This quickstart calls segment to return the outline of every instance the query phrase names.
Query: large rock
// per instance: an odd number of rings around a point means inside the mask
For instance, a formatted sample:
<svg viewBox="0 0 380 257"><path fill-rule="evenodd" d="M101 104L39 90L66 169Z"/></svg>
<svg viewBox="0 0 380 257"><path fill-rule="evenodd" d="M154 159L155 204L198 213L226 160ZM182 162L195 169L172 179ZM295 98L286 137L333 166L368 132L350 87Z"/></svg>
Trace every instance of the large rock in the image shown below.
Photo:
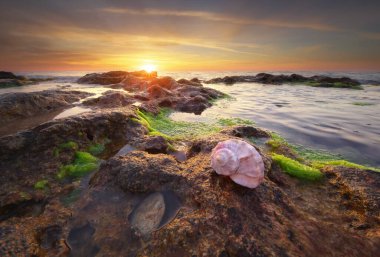
<svg viewBox="0 0 380 257"><path fill-rule="evenodd" d="M84 105L95 106L97 106L103 108L111 108L127 106L132 104L137 101L133 98L133 97L122 92L114 91L107 91L101 96L97 98L95 98L89 99L83 102Z"/></svg>
<svg viewBox="0 0 380 257"><path fill-rule="evenodd" d="M8 122L17 119L35 116L36 115L51 112L55 110L64 108L71 105L74 102L76 102L85 97L92 95L92 94L84 92L78 91L71 91L49 90L44 91L28 93L8 93L0 95L0 116L2 122Z"/></svg>
<svg viewBox="0 0 380 257"><path fill-rule="evenodd" d="M327 179L319 183L304 183L283 173L276 164L272 167L266 158L266 174L263 184L254 190L241 187L223 176L219 176L210 168L210 152L218 141L229 137L225 134L202 140L202 150L194 153L189 159L181 163L176 162L172 157L160 154L152 155L138 151L131 152L125 156L111 159L103 165L91 181L91 185L94 190L122 190L126 195L141 194L170 190L181 198L183 209L170 223L159 230L153 231L156 225L143 220L139 224L150 237L145 238L144 246L135 243L139 241L130 234L130 246L123 248L106 248L105 240L100 239L105 236L100 230L96 241L102 252L114 256L126 251L138 255L162 256L168 253L175 253L184 256L204 255L229 256L325 256L332 252L338 255L367 256L375 255L380 248L380 240L376 234L379 228L378 197L377 188L380 178L380 174L376 173L364 174L357 170L347 170L336 175L331 171L327 171ZM158 219L162 215L147 209L141 212L142 218L149 214ZM112 236L116 238L123 235L121 230ZM160 207L160 200L150 202ZM114 231L118 227L109 223ZM128 226L132 226L137 223L132 221ZM92 218L96 220L96 214Z"/></svg>
<svg viewBox="0 0 380 257"><path fill-rule="evenodd" d="M13 74L12 72L0 71L0 79L20 79L20 77Z"/></svg>
<svg viewBox="0 0 380 257"><path fill-rule="evenodd" d="M115 84L123 82L126 78L130 77L141 78L148 78L148 79L157 77L157 73L156 72L150 73L143 71L125 72L127 71L109 71L111 72L101 73L95 73L87 74L84 76L78 79L77 83L93 84L108 85Z"/></svg>
<svg viewBox="0 0 380 257"><path fill-rule="evenodd" d="M112 84L121 83L119 82L123 81L128 74L128 72L120 71L110 71L112 72L100 73L102 74L95 73L87 74L84 76L78 79L78 83L107 85Z"/></svg>

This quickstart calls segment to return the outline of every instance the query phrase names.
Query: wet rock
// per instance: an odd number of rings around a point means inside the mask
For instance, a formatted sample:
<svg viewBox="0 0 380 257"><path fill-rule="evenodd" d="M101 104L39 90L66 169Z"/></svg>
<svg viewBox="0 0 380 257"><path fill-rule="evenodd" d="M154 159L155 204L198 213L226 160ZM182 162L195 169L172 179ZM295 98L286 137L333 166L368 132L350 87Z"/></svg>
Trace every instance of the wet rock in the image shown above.
<svg viewBox="0 0 380 257"><path fill-rule="evenodd" d="M164 215L165 211L165 204L164 197L161 193L157 192L150 195L143 200L132 213L130 216L130 222L132 227L137 229L140 233L144 234L148 234L158 228Z"/></svg>
<svg viewBox="0 0 380 257"><path fill-rule="evenodd" d="M163 88L170 90L172 90L179 86L177 82L172 78L168 76L163 76L165 77L161 77L153 79L150 83L150 85L158 85Z"/></svg>
<svg viewBox="0 0 380 257"><path fill-rule="evenodd" d="M84 92L78 91L71 91L49 90L44 91L28 93L7 93L0 96L0 117L3 122L8 122L17 119L34 116L39 114L51 112L55 110L69 106L74 102L78 101L82 98L92 95L92 94Z"/></svg>
<svg viewBox="0 0 380 257"><path fill-rule="evenodd" d="M37 236L37 239L41 248L45 250L49 250L51 251L54 249L59 248L60 242L63 232L63 230L61 226L57 225L52 225L41 229Z"/></svg>
<svg viewBox="0 0 380 257"><path fill-rule="evenodd" d="M166 153L169 147L169 145L166 139L161 136L147 136L135 142L134 143L134 144L138 149L143 150L149 153L153 154L162 153Z"/></svg>
<svg viewBox="0 0 380 257"><path fill-rule="evenodd" d="M93 236L95 232L95 229L88 221L85 225L72 228L69 233L67 240L68 243L71 249L70 254L70 256L95 256L99 251L99 247L94 244L93 240Z"/></svg>
<svg viewBox="0 0 380 257"><path fill-rule="evenodd" d="M195 77L196 78L193 78L189 81L197 83L201 83L201 80Z"/></svg>
<svg viewBox="0 0 380 257"><path fill-rule="evenodd" d="M220 133L226 134L237 137L243 137L247 138L251 137L258 138L268 138L270 137L270 133L269 132L256 127L250 126L237 126L229 128L228 128L221 131Z"/></svg>
<svg viewBox="0 0 380 257"><path fill-rule="evenodd" d="M196 78L195 79L189 80L185 79L181 79L177 81L180 84L195 86L201 87L202 86L203 86L200 81Z"/></svg>
<svg viewBox="0 0 380 257"><path fill-rule="evenodd" d="M118 84L114 85L113 88L122 88L125 90L132 92L141 91L145 91L148 87L148 83L150 80L150 78L146 79L129 74Z"/></svg>
<svg viewBox="0 0 380 257"><path fill-rule="evenodd" d="M84 105L95 106L96 106L104 108L110 108L121 107L130 105L136 101L133 97L126 94L122 92L108 91L101 96L97 98L90 99L83 102Z"/></svg>
<svg viewBox="0 0 380 257"><path fill-rule="evenodd" d="M199 115L200 114L206 109L212 105L207 99L202 96L196 96L189 99L187 99L183 102L178 102L175 109L183 112L187 112L197 114Z"/></svg>
<svg viewBox="0 0 380 257"><path fill-rule="evenodd" d="M156 84L151 86L147 89L148 94L149 92L149 97L150 99L154 99L164 97L171 96L174 94L169 90L167 89Z"/></svg>

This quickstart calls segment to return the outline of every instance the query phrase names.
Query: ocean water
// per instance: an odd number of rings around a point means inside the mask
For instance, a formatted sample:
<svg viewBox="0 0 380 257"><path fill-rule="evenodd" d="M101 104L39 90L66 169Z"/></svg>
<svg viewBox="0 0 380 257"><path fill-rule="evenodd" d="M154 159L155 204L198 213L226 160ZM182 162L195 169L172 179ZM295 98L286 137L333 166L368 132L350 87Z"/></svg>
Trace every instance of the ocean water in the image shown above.
<svg viewBox="0 0 380 257"><path fill-rule="evenodd" d="M215 84L204 85L231 95L232 99L224 99L219 101L200 115L174 113L171 117L176 120L210 122L219 117L237 117L252 120L260 127L279 133L291 143L301 145L312 148L325 150L339 154L352 161L379 167L380 163L380 86L365 85L370 81L380 81L380 73L342 73L304 72L285 72L267 72L274 74L285 74L298 73L306 76L319 75L326 75L334 77L346 76L359 80L364 83L364 90L359 90L324 88L317 88L301 85L265 85L257 83L238 83L233 85ZM55 80L36 85L14 88L0 89L0 94L11 92L29 92L50 89L64 88L68 90L80 90L92 92L98 95L111 89L99 86L75 84L75 80L87 72L41 72L39 73L23 73L23 75L35 77L55 77ZM177 79L184 78L190 79L195 77L206 79L228 75L254 75L258 72L169 72L158 75L168 75ZM77 109L81 112L86 111L78 107L72 112L66 110L65 114L59 113L54 118L64 117L76 114Z"/></svg>

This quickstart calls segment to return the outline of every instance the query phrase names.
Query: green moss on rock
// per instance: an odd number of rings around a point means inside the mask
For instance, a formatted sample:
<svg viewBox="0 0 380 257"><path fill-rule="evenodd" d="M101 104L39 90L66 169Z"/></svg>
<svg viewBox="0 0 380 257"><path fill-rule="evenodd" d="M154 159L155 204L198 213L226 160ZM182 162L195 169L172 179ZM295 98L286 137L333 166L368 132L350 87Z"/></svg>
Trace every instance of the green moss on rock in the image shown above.
<svg viewBox="0 0 380 257"><path fill-rule="evenodd" d="M96 143L91 145L90 145L87 150L89 153L96 156L97 155L99 155L104 152L105 149L105 145L104 144Z"/></svg>
<svg viewBox="0 0 380 257"><path fill-rule="evenodd" d="M48 185L48 180L44 179L44 180L37 181L34 185L34 188L40 190L41 190L45 189Z"/></svg>
<svg viewBox="0 0 380 257"><path fill-rule="evenodd" d="M236 125L240 125L253 124L253 122L247 120L236 118L226 118L220 119L213 123L195 122L176 121L172 120L169 116L174 111L169 108L161 108L159 113L156 115L140 111L137 111L138 118L133 120L140 123L148 129L149 135L158 136L162 136L168 140L174 140L190 138L195 138L216 133L227 127Z"/></svg>
<svg viewBox="0 0 380 257"><path fill-rule="evenodd" d="M344 160L331 160L329 161L316 161L312 162L312 166L319 169L323 168L327 166L339 166L351 168L355 168L363 170L370 170L378 172L380 172L380 169L372 167L362 165L354 163Z"/></svg>
<svg viewBox="0 0 380 257"><path fill-rule="evenodd" d="M297 161L284 156L285 155L273 154L272 157L273 161L279 165L284 172L290 175L301 179L310 180L318 180L322 178L323 174L317 169L303 164Z"/></svg>
<svg viewBox="0 0 380 257"><path fill-rule="evenodd" d="M81 177L95 170L99 167L99 159L92 155L90 153L77 151L75 154L75 159L73 163L68 165L62 166L59 171L57 175L58 178L61 179L68 177L75 178Z"/></svg>

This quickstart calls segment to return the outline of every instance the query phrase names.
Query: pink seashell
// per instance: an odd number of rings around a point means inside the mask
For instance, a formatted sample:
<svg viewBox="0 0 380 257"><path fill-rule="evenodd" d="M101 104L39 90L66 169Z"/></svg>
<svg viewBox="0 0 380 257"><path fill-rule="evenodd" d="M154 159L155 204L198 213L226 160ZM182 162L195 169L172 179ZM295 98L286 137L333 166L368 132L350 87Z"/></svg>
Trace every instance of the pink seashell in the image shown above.
<svg viewBox="0 0 380 257"><path fill-rule="evenodd" d="M228 176L237 184L250 188L255 188L263 181L264 175L264 163L261 156L253 146L244 141L235 139L230 139L230 140L219 142L216 147L212 150L211 161L211 166L218 174Z"/></svg>

